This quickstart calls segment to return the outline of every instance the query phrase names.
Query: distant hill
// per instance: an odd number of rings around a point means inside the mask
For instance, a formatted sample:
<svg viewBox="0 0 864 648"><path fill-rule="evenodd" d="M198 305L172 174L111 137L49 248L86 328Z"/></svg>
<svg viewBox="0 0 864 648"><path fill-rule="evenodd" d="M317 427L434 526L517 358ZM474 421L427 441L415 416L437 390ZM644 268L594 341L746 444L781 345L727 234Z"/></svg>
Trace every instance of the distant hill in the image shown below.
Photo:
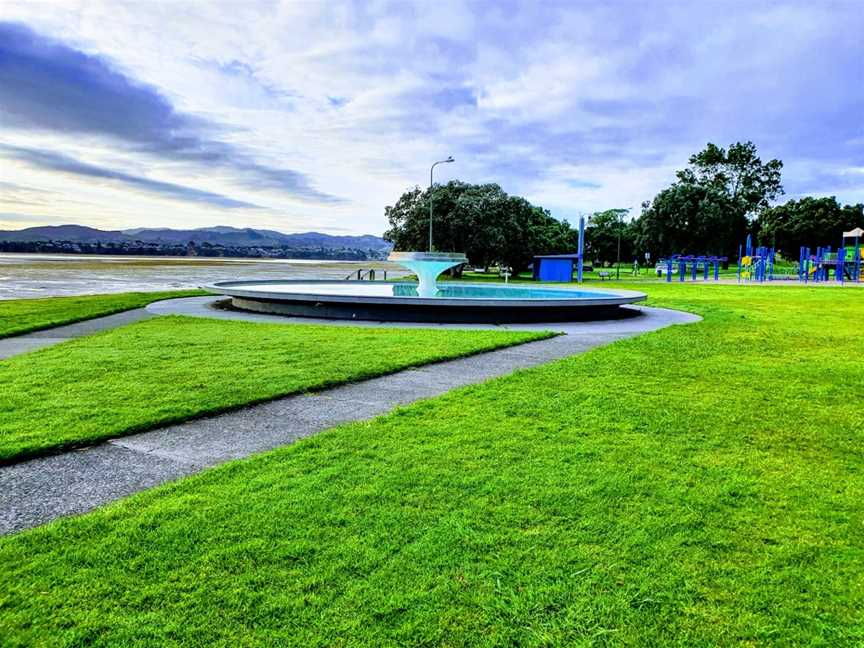
<svg viewBox="0 0 864 648"><path fill-rule="evenodd" d="M0 231L0 240L20 242L63 240L68 241L94 243L112 240L117 241L124 240L125 236L122 231L105 231L80 225L60 225L58 226L43 226L28 228L21 230Z"/></svg>
<svg viewBox="0 0 864 648"><path fill-rule="evenodd" d="M193 243L197 245L204 243L232 248L255 247L282 247L303 249L320 248L332 250L343 249L370 250L382 252L391 249L391 244L376 236L371 235L351 236L335 236L317 232L287 234L271 230L219 226L187 230L170 229L138 228L119 231L106 231L79 225L58 225L33 227L21 230L0 231L0 241L23 242L66 241L76 243L124 243L129 244L137 242L182 245Z"/></svg>

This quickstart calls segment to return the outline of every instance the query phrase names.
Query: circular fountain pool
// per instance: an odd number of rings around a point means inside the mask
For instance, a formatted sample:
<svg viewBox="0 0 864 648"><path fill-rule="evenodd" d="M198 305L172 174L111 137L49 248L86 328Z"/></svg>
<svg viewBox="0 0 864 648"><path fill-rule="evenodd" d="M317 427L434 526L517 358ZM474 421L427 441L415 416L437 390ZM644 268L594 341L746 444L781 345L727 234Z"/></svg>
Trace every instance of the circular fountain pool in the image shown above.
<svg viewBox="0 0 864 648"><path fill-rule="evenodd" d="M419 295L416 283L396 282L330 281L272 281L228 281L202 286L206 290L230 297L233 308L258 312L305 317L386 321L458 323L550 322L555 321L613 319L631 316L639 312L620 307L646 299L645 293L623 290L592 290L577 288L538 287L518 285L451 283L438 284L434 295Z"/></svg>

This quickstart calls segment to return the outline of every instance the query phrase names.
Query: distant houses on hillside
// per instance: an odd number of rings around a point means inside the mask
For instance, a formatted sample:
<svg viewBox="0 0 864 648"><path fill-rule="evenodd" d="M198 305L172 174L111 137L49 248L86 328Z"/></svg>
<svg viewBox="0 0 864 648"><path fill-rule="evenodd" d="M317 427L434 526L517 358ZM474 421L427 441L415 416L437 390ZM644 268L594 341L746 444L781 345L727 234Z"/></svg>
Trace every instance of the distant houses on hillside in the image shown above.
<svg viewBox="0 0 864 648"><path fill-rule="evenodd" d="M362 261L384 259L387 255L386 251L370 249L317 247L271 246L228 246L206 242L198 243L190 241L186 244L138 241L102 242L86 242L58 240L46 241L0 241L0 252L15 253L46 253L163 256L188 256L242 258L274 258L350 260Z"/></svg>
<svg viewBox="0 0 864 648"><path fill-rule="evenodd" d="M313 232L286 234L271 230L243 229L223 226L190 230L158 229L143 228L121 231L108 231L76 225L34 227L21 230L0 231L0 252L172 256L325 259L362 261L387 258L391 244L376 235L340 236Z"/></svg>

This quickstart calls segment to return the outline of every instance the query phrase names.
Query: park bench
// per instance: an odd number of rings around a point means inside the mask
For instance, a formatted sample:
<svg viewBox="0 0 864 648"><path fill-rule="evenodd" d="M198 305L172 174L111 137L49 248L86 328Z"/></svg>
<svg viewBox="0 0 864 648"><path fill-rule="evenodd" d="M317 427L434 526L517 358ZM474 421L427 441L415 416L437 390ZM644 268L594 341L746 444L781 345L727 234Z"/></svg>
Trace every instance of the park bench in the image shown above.
<svg viewBox="0 0 864 648"><path fill-rule="evenodd" d="M611 273L607 271L599 271L598 276L601 280L610 279L611 279Z"/></svg>

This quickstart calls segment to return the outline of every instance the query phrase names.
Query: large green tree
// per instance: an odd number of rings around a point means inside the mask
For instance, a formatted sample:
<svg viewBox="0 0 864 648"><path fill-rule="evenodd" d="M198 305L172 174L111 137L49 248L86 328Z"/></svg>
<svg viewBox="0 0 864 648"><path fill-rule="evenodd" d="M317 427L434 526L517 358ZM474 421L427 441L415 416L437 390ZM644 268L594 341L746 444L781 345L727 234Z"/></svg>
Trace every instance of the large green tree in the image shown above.
<svg viewBox="0 0 864 648"><path fill-rule="evenodd" d="M857 227L864 227L864 204L840 206L835 197L824 197L820 198L806 197L799 200L790 200L784 204L767 209L758 218L757 238L761 244L773 246L786 258L797 260L801 246L817 247L829 245L836 247L842 243L842 232L851 230Z"/></svg>
<svg viewBox="0 0 864 648"><path fill-rule="evenodd" d="M442 185L436 184L430 189L433 205L433 242L435 250L464 252L473 265L486 267L498 263L507 265L518 271L525 269L534 255L571 252L576 250L577 234L566 221L557 221L547 210L533 205L523 198L509 195L496 184L475 185L458 181L452 181ZM384 211L390 226L383 237L392 242L396 250L426 250L428 245L429 209L430 190L415 188L404 193L394 205L386 207Z"/></svg>
<svg viewBox="0 0 864 648"><path fill-rule="evenodd" d="M690 166L676 173L678 182L712 188L722 192L732 201L733 206L749 219L754 218L770 205L771 201L784 192L781 182L782 161L775 159L763 163L757 154L756 148L752 141L731 144L727 150L710 143L701 151L689 157Z"/></svg>
<svg viewBox="0 0 864 648"><path fill-rule="evenodd" d="M691 254L712 254L730 257L736 253L738 244L748 233L748 221L735 207L729 196L721 189L700 184L677 183L660 192L652 202L643 204L643 212L636 225L636 245L639 250L650 252L654 260L672 253Z"/></svg>
<svg viewBox="0 0 864 648"><path fill-rule="evenodd" d="M592 214L588 221L586 228L586 257L597 263L603 264L615 262L618 257L618 245L620 236L620 257L623 262L631 262L635 256L635 231L633 224L625 221L629 210L623 209L610 209L605 211Z"/></svg>
<svg viewBox="0 0 864 648"><path fill-rule="evenodd" d="M655 257L676 253L709 253L733 257L737 252L737 246L746 236L751 224L783 191L781 180L782 161L774 159L764 163L758 156L755 145L749 142L731 144L727 150L710 143L701 151L690 157L688 167L676 173L677 181L661 192L649 203L643 204L643 212L636 226L636 244L640 252L648 251Z"/></svg>

